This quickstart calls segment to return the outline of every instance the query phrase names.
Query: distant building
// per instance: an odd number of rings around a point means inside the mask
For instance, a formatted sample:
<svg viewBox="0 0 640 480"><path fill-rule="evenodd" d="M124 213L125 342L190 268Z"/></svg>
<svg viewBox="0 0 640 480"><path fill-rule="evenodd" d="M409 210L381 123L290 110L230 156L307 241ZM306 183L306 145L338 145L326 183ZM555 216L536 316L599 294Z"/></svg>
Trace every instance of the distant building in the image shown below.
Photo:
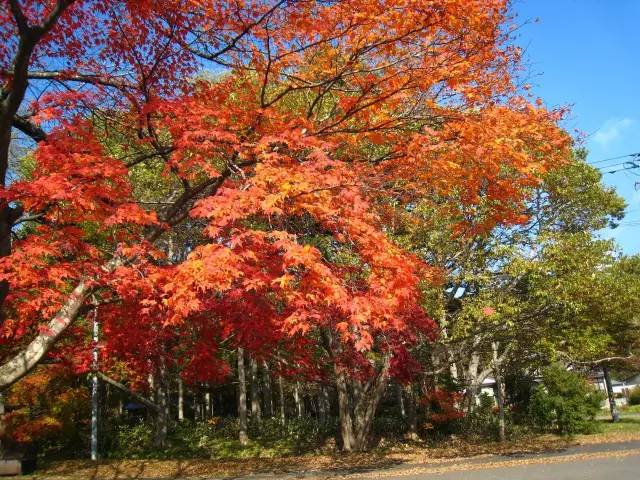
<svg viewBox="0 0 640 480"><path fill-rule="evenodd" d="M622 381L611 378L613 392L617 402L620 405L625 405L628 397L633 388L640 385L640 372ZM599 390L607 394L606 384L604 378L601 368L593 371L589 378L592 384Z"/></svg>
<svg viewBox="0 0 640 480"><path fill-rule="evenodd" d="M626 379L623 383L622 389L622 393L624 393L626 397L628 397L632 389L636 387L640 386L640 373L638 373Z"/></svg>

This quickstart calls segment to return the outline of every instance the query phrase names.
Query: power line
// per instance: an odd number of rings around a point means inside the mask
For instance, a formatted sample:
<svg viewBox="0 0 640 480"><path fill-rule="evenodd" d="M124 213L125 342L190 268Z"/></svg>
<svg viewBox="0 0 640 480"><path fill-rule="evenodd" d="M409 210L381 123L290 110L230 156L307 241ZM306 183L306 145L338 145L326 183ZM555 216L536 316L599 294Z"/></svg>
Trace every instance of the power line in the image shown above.
<svg viewBox="0 0 640 480"><path fill-rule="evenodd" d="M612 174L617 173L623 171L627 171L634 170L640 168L640 164L632 164L632 165L608 171L602 171L603 174Z"/></svg>
<svg viewBox="0 0 640 480"><path fill-rule="evenodd" d="M595 169L601 170L621 165L623 165L635 163L640 160L626 160L628 161L621 162L617 162L612 164L600 166L594 166Z"/></svg>
<svg viewBox="0 0 640 480"><path fill-rule="evenodd" d="M599 167L594 167L598 170L604 173L609 169L619 166L624 165L625 167L626 168L620 170L622 170L632 168L637 164L636 162L632 160L633 161L627 161Z"/></svg>
<svg viewBox="0 0 640 480"><path fill-rule="evenodd" d="M603 174L611 174L616 173L622 171L626 171L635 170L640 168L640 155L632 154L625 157L633 157L633 160L629 160L608 165L593 167ZM623 166L620 168L614 168L614 167Z"/></svg>
<svg viewBox="0 0 640 480"><path fill-rule="evenodd" d="M587 162L588 164L593 165L610 161L614 160L618 160L624 158L631 157L640 158L640 152L635 152L637 153L632 153L615 157L612 157L592 162Z"/></svg>

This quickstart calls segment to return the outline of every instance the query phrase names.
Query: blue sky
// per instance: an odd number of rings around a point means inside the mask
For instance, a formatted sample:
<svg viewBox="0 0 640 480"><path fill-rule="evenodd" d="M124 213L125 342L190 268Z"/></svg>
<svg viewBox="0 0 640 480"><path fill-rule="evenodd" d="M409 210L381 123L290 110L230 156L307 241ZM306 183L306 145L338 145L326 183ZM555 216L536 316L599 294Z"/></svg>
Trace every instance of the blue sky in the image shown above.
<svg viewBox="0 0 640 480"><path fill-rule="evenodd" d="M564 126L571 130L578 129L587 135L586 146L589 151L589 163L640 151L640 33L637 26L640 21L640 0L513 0L513 9L518 25L530 21L519 30L517 43L524 48L534 94L542 97L548 106L571 105L572 113ZM636 191L635 184L640 178L628 170L603 176L606 183L615 187L628 203L627 216L619 228L603 233L616 239L626 254L640 253L640 188ZM604 167L631 159L624 158L596 164ZM619 165L602 169L607 171L624 167Z"/></svg>

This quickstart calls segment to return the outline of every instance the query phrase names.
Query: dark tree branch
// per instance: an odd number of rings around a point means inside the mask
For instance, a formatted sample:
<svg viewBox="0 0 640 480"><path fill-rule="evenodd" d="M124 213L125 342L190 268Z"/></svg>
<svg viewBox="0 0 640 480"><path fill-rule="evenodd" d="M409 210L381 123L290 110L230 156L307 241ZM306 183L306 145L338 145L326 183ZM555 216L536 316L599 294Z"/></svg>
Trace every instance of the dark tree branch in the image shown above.
<svg viewBox="0 0 640 480"><path fill-rule="evenodd" d="M155 412L159 411L159 406L155 404L146 398L135 392L127 387L123 384L109 377L101 372L96 372L96 374L100 379L122 391L134 399L143 404L147 407L151 409Z"/></svg>
<svg viewBox="0 0 640 480"><path fill-rule="evenodd" d="M47 136L46 132L39 126L35 124L26 118L19 115L15 115L13 121L13 126L28 136L36 142L41 142L45 140Z"/></svg>

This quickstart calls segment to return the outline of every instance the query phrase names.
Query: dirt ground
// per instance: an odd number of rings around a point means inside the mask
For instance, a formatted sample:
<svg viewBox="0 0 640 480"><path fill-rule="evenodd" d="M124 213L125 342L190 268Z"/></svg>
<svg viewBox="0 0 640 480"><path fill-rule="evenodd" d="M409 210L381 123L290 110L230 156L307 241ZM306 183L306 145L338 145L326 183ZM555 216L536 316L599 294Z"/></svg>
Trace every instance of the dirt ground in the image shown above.
<svg viewBox="0 0 640 480"><path fill-rule="evenodd" d="M315 454L277 458L260 458L237 460L208 460L204 459L182 460L109 460L94 462L82 460L55 462L43 466L33 475L19 478L74 480L98 479L102 480L129 479L159 479L233 477L261 473L281 473L319 471L326 473L357 469L371 469L386 468L396 465L404 465L438 463L448 460L476 457L533 452L549 452L556 451L575 445L610 443L640 440L640 431L608 431L603 433L566 438L550 435L526 437L516 441L472 443L459 439L452 439L446 443L433 447L419 442L363 453L341 454Z"/></svg>

